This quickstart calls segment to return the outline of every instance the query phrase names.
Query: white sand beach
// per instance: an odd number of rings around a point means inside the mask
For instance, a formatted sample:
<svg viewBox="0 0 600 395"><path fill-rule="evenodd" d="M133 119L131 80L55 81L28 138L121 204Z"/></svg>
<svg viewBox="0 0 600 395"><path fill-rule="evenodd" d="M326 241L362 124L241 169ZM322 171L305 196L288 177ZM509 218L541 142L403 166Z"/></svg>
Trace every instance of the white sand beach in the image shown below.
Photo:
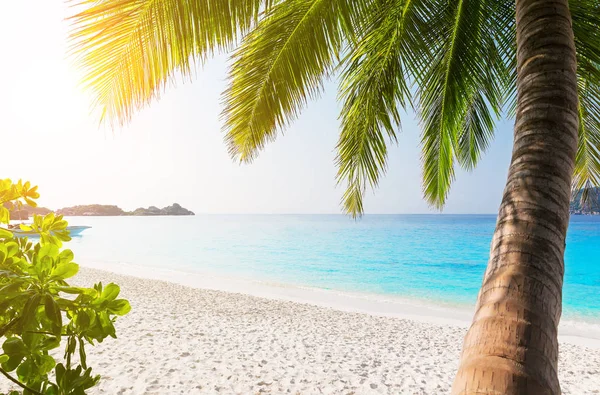
<svg viewBox="0 0 600 395"><path fill-rule="evenodd" d="M122 286L122 296L129 299L133 308L130 314L117 320L118 340L110 339L88 350L88 363L104 378L90 394L265 394L437 394L448 393L457 367L462 339L466 330L466 323L460 319L440 318L440 324L428 319L405 319L396 314L376 315L346 311L304 303L258 297L245 294L193 288L169 282L139 278L83 267L73 283L90 286L94 281L115 282ZM559 374L564 394L578 394L600 393L600 349L561 341ZM597 344L592 340L579 337L578 344Z"/></svg>
<svg viewBox="0 0 600 395"><path fill-rule="evenodd" d="M112 281L122 285L122 295L130 299L133 309L129 315L117 321L119 340L109 339L90 352L89 361L104 378L93 394L193 394L197 393L252 394L258 393L327 394L375 394L379 393L436 394L448 392L456 370L465 326L449 324L442 325L398 318L340 311L330 308L219 291L195 289L171 283L119 275L91 269L81 269L77 282L90 285L95 280ZM564 394L598 393L600 389L600 350L561 342L560 378Z"/></svg>

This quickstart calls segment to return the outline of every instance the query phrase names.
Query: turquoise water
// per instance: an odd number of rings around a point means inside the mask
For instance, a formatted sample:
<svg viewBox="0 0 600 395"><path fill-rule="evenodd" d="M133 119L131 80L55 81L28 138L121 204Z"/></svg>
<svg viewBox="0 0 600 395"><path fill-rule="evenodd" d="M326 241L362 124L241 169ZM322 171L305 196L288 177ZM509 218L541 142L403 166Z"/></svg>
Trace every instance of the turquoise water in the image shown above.
<svg viewBox="0 0 600 395"><path fill-rule="evenodd" d="M69 244L79 262L98 262L112 265L127 265L205 273L346 291L381 294L423 299L449 305L474 305L487 261L491 239L495 224L495 216L463 215L369 215L356 222L342 215L201 215L193 217L74 217L69 219L71 224L93 226ZM564 316L600 319L600 217L574 216L571 221L567 242L564 305Z"/></svg>

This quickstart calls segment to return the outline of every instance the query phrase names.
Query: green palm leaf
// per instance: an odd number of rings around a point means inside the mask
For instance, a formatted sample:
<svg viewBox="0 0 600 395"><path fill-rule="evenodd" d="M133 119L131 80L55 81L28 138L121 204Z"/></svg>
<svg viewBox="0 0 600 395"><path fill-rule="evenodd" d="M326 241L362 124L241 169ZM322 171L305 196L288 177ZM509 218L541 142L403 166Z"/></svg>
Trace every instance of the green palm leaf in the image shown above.
<svg viewBox="0 0 600 395"><path fill-rule="evenodd" d="M231 155L243 161L251 161L258 151L292 120L296 118L308 99L318 97L321 91L323 80L334 66L342 46L343 30L351 24L355 7L350 0L288 0L276 5L246 38L234 55L234 61L230 74L230 84L224 95L225 109L223 113L227 141Z"/></svg>
<svg viewBox="0 0 600 395"><path fill-rule="evenodd" d="M432 11L429 25L432 29L431 59L423 72L419 76L420 117L423 123L423 133L422 137L425 197L431 204L439 208L443 207L454 175L455 161L467 168L475 166L482 150L486 148L493 135L494 124L500 113L505 92L506 81L509 74L505 69L508 50L513 46L507 45L510 29L510 9L501 8L497 2L473 0L455 0L442 3Z"/></svg>
<svg viewBox="0 0 600 395"><path fill-rule="evenodd" d="M579 139L573 188L576 195L578 190L583 189L581 196L582 200L587 200L588 192L594 186L600 186L600 28L600 4L594 1L586 0L571 0L570 6L573 17L573 28L577 53L578 68L579 108Z"/></svg>
<svg viewBox="0 0 600 395"><path fill-rule="evenodd" d="M360 215L363 211L363 196L367 186L376 187L381 173L385 170L387 153L386 138L397 142L396 130L400 125L399 107L405 107L411 96L408 80L410 68L422 52L426 51L419 37L425 33L428 2L420 0L384 0L371 9L365 20L361 21L364 28L359 34L360 38L352 47L346 61L347 65L341 78L340 95L344 102L341 114L341 132L337 148L338 182L347 181L347 188L343 198L344 210L354 216Z"/></svg>
<svg viewBox="0 0 600 395"><path fill-rule="evenodd" d="M591 83L580 78L579 81L579 140L575 166L575 174L573 182L573 190L574 196L578 196L578 192L581 190L584 192L579 195L583 203L591 197L587 192L595 190L592 188L600 186L600 85Z"/></svg>
<svg viewBox="0 0 600 395"><path fill-rule="evenodd" d="M205 56L217 49L227 49L252 26L259 16L260 10L270 8L272 0L77 0L75 6L86 9L69 18L73 25L71 34L72 50L78 57L79 64L85 73L84 85L94 93L94 105L101 109L102 119L117 120L121 123L128 121L134 112L148 103L151 99L159 97L162 90L169 81L173 81L176 72L189 76L195 62L204 60Z"/></svg>
<svg viewBox="0 0 600 395"><path fill-rule="evenodd" d="M493 137L495 124L503 104L512 115L516 96L515 6L513 2L485 0L85 0L75 0L76 9L85 9L72 17L72 49L85 73L85 85L91 90L104 120L127 122L134 112L159 96L166 85L178 75L190 76L195 64L216 51L230 49L243 37L241 45L234 53L229 87L223 97L225 104L223 119L230 152L237 159L249 161L299 114L308 100L320 96L324 79L338 68L342 69L340 94L343 104L338 152L338 181L349 184L342 200L345 210L355 216L363 212L363 197L367 187L376 187L387 163L387 144L396 142L400 121L399 111L416 103L423 130L422 138L425 197L433 205L441 208L445 203L457 164L468 170L474 168ZM598 0L570 0L577 51L580 104L580 133L574 187L600 185L600 13Z"/></svg>

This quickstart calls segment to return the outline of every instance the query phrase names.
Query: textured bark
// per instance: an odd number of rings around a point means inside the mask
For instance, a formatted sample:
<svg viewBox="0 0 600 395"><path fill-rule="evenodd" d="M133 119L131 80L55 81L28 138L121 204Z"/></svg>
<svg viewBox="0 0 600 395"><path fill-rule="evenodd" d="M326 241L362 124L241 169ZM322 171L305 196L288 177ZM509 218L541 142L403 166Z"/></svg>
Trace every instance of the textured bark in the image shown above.
<svg viewBox="0 0 600 395"><path fill-rule="evenodd" d="M557 328L561 315L565 241L568 224L570 195L578 133L576 63L573 32L567 0L516 0L517 31L518 103L514 134L513 156L491 247L490 259L479 295L475 316L464 341L461 362L453 388L453 394L560 394L557 372L558 351Z"/></svg>

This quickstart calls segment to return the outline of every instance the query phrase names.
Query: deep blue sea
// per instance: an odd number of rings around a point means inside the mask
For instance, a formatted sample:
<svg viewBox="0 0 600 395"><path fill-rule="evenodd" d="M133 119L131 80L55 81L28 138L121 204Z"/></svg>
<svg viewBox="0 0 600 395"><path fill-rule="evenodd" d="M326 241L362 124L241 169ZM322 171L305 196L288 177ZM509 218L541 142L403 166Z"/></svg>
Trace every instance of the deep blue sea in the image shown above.
<svg viewBox="0 0 600 395"><path fill-rule="evenodd" d="M496 218L492 215L368 215L357 221L342 215L201 215L192 217L69 217L70 224L93 226L67 245L75 252L77 262L104 262L111 265L124 265L211 274L344 291L391 295L420 299L444 305L474 305L486 265ZM571 221L567 243L563 315L570 318L600 319L600 216L574 216Z"/></svg>

